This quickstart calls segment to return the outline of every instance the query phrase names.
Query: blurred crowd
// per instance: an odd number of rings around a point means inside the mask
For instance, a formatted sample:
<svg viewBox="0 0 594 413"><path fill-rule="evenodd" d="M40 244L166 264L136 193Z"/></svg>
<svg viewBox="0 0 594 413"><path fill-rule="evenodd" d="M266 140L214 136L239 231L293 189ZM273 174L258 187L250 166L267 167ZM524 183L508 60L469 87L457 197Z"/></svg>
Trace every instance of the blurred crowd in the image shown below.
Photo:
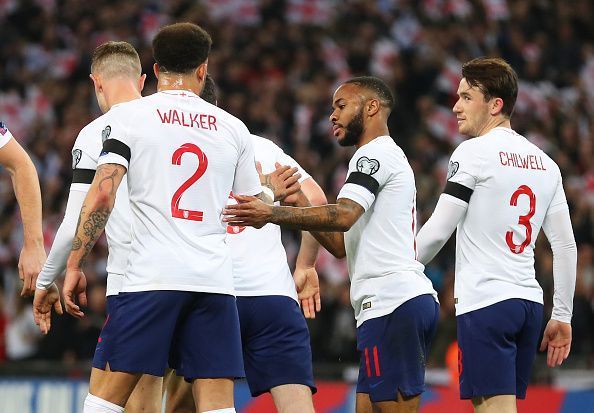
<svg viewBox="0 0 594 413"><path fill-rule="evenodd" d="M29 152L36 165L42 185L45 241L48 251L63 215L71 178L71 148L80 129L100 114L88 75L92 50L106 40L125 40L137 47L147 79L144 95L154 93L156 84L152 69L151 39L161 25L177 21L194 21L209 31L214 41L208 68L219 87L219 105L244 121L252 132L272 139L314 176L332 203L344 181L352 148L339 148L331 134L329 117L332 93L339 82L351 76L369 74L381 77L391 86L397 100L389 125L392 137L404 150L416 174L419 225L429 217L443 188L449 155L461 140L452 111L462 63L480 55L502 56L515 68L521 80L512 127L546 151L561 167L578 247L578 270L573 323L574 341L569 362L578 367L594 367L594 161L594 3L588 0L365 0L145 0L135 1L101 0L0 0L0 117ZM73 361L91 358L104 317L106 245L104 240L94 250L85 270L89 284L89 306L82 322L66 316L55 319L50 335L42 338L33 323L29 300L18 298L16 263L22 240L18 211L8 173L0 173L0 360L45 359ZM349 300L346 264L321 251L318 263L324 309L310 325L315 362L356 362L354 317ZM452 239L426 270L441 298L441 320L429 364L443 367L447 347L455 338L453 295L454 243ZM553 287L551 251L545 239L539 239L535 257L537 276L545 292L546 318L550 314ZM299 246L299 234L288 231L282 236L291 263Z"/></svg>

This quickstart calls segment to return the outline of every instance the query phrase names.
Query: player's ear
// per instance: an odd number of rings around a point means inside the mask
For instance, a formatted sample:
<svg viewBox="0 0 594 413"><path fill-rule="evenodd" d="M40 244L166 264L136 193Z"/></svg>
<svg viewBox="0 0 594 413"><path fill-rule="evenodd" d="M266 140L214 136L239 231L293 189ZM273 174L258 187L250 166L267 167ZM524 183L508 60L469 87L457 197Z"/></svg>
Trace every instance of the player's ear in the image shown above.
<svg viewBox="0 0 594 413"><path fill-rule="evenodd" d="M370 99L366 104L366 112L368 116L374 116L380 109L381 108L380 103L378 99Z"/></svg>
<svg viewBox="0 0 594 413"><path fill-rule="evenodd" d="M206 79L207 71L207 61L205 61L205 62L198 66L198 67L195 72L196 77L199 83L204 83Z"/></svg>
<svg viewBox="0 0 594 413"><path fill-rule="evenodd" d="M96 93L102 91L102 85L101 80L99 76L92 73L88 75L93 82Z"/></svg>
<svg viewBox="0 0 594 413"><path fill-rule="evenodd" d="M489 104L490 110L491 115L496 115L500 114L503 108L503 104L504 104L502 99L498 97L494 98L492 98Z"/></svg>
<svg viewBox="0 0 594 413"><path fill-rule="evenodd" d="M159 76L159 67L157 63L154 63L153 67L153 71L155 75L155 76L158 80Z"/></svg>
<svg viewBox="0 0 594 413"><path fill-rule="evenodd" d="M146 74L142 74L139 79L138 87L139 87L138 91L142 92L146 79Z"/></svg>

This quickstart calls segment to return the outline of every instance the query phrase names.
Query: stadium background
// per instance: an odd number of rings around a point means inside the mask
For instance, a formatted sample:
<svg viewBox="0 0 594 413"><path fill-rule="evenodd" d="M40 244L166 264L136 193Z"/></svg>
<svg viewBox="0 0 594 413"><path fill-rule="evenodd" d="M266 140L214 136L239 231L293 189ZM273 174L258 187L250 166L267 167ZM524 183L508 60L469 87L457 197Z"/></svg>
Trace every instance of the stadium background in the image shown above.
<svg viewBox="0 0 594 413"><path fill-rule="evenodd" d="M444 184L449 154L461 140L452 111L461 63L478 55L498 55L510 62L520 76L520 89L512 126L551 155L561 168L578 246L578 269L573 322L574 339L571 356L560 369L549 370L542 355L537 359L529 398L539 400L540 408L523 405L521 412L594 412L594 259L594 162L594 2L586 0L364 0L170 0L158 1L0 0L0 117L29 152L37 167L42 187L45 244L48 251L62 218L71 179L71 148L79 130L100 114L88 75L92 50L100 43L112 39L129 41L138 49L148 81L143 94L154 93L156 83L152 70L151 39L162 24L178 21L193 21L208 29L214 41L208 69L218 83L220 106L242 119L252 132L272 139L309 171L325 190L331 203L344 181L351 150L339 147L330 133L329 117L332 92L339 81L355 75L372 74L383 78L394 90L398 102L390 119L391 134L407 154L416 176L420 225L429 217ZM8 173L0 173L0 412L76 411L78 392L86 392L84 381L104 315L106 241L97 246L87 264L89 306L85 320L77 321L67 315L55 320L50 335L42 338L32 321L31 300L18 297L16 266L22 240L20 221ZM352 382L357 361L353 313L349 303L347 265L322 250L318 263L324 309L310 325L316 377L325 381L316 400L318 411L352 411ZM455 338L453 291L454 244L451 240L426 270L441 298L441 320L429 362L430 382L435 385L425 398L423 412L466 412L456 401L456 387L447 387L453 372L447 372L446 351ZM552 291L552 257L547 242L539 238L536 256L537 277L545 292L546 318L550 314ZM245 386L239 385L238 402L241 411L263 412L268 409L245 398ZM298 249L298 234L286 232L283 237L291 263Z"/></svg>

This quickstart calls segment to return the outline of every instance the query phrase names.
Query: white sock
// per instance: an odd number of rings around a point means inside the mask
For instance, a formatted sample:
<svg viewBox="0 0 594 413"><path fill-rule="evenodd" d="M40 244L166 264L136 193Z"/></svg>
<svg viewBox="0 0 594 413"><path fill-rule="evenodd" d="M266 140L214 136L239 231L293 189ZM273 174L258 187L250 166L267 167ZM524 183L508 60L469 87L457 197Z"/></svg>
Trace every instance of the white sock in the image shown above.
<svg viewBox="0 0 594 413"><path fill-rule="evenodd" d="M206 411L202 413L236 413L236 410L233 408L223 408L225 409L221 409Z"/></svg>
<svg viewBox="0 0 594 413"><path fill-rule="evenodd" d="M83 413L124 413L124 407L119 406L115 404L88 393L85 399Z"/></svg>

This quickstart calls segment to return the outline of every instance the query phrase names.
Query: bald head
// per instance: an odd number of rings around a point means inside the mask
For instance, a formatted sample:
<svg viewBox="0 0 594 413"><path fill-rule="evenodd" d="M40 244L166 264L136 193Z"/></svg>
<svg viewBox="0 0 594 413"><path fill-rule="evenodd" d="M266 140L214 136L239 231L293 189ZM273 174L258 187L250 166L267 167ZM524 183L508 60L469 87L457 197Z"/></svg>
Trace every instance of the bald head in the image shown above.
<svg viewBox="0 0 594 413"><path fill-rule="evenodd" d="M123 76L130 77L136 79L141 76L141 65L139 55L132 45L126 42L121 42L111 41L102 44L96 48L93 54L91 66L91 72L95 75L100 75L106 79Z"/></svg>

